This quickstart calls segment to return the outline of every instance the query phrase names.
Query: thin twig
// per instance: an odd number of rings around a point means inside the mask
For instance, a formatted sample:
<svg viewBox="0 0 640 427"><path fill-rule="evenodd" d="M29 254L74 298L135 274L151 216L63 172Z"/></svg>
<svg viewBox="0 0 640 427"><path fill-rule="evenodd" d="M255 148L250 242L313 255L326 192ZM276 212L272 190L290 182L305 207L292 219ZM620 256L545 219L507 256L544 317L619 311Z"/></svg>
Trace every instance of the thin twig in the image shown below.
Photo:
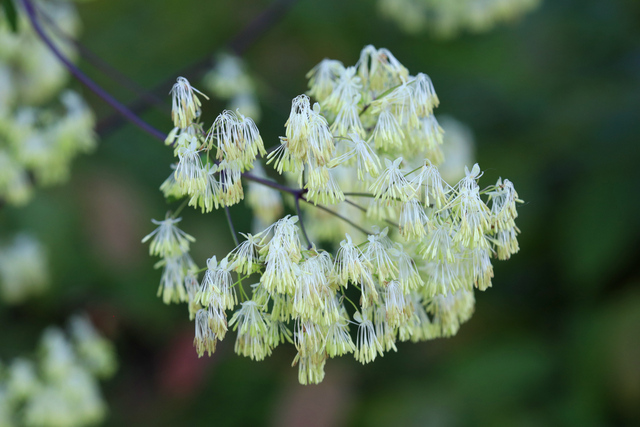
<svg viewBox="0 0 640 427"><path fill-rule="evenodd" d="M354 207L366 213L367 209L347 199L343 201ZM387 219L383 219L384 222L397 228L399 228L399 224Z"/></svg>
<svg viewBox="0 0 640 427"><path fill-rule="evenodd" d="M346 196L361 197L375 198L375 195L371 193L355 192L344 192L343 194Z"/></svg>
<svg viewBox="0 0 640 427"><path fill-rule="evenodd" d="M189 200L187 197L183 202L173 214L172 216L173 218L177 218L177 217L181 212L187 205Z"/></svg>
<svg viewBox="0 0 640 427"><path fill-rule="evenodd" d="M324 211L341 219L349 224L363 233L367 235L371 234L368 232L363 228L356 224L352 221L342 215L327 208L321 205L313 205L316 207ZM308 203L311 204L314 203L309 201L304 198L301 199Z"/></svg>
<svg viewBox="0 0 640 427"><path fill-rule="evenodd" d="M311 240L309 238L305 228L299 201L302 197L301 193L299 196L295 197L295 205L301 230L305 240L306 240L308 246L308 250L312 248Z"/></svg>
<svg viewBox="0 0 640 427"><path fill-rule="evenodd" d="M170 108L166 102L156 95L147 91L131 79L97 55L77 40L72 37L60 28L55 21L41 8L36 5L34 5L38 14L43 18L43 21L53 32L57 36L64 42L73 46L88 63L114 81L125 88L133 92L146 101L150 105L152 105L168 114L170 113Z"/></svg>
<svg viewBox="0 0 640 427"><path fill-rule="evenodd" d="M299 190L294 189L283 185L271 180L259 177L247 172L246 172L241 175L248 180L256 182L279 191L295 195Z"/></svg>
<svg viewBox="0 0 640 427"><path fill-rule="evenodd" d="M293 189L270 180L261 178L246 172L243 173L243 177L251 181L253 181L282 192L291 194L295 197L300 194L300 190ZM369 235L369 233L363 228L359 226L352 221L336 212L332 211L321 205L316 205L302 196L299 198L309 204L313 204L314 206L331 214L341 219L354 227L363 233Z"/></svg>
<svg viewBox="0 0 640 427"><path fill-rule="evenodd" d="M239 56L243 55L256 41L284 16L289 9L298 0L276 0L257 17L246 26L223 47L216 51L222 51L226 50L231 51ZM176 77L180 75L192 79L198 79L203 73L203 71L215 66L215 61L210 58L211 55L207 55L207 57L183 69L175 75L156 86L152 89L151 93L163 93L167 92L167 88L171 87L175 81ZM122 118L117 115L112 115L100 120L97 126L98 132L101 136L105 136L119 127L123 122ZM137 114L144 112L149 106L147 102L141 98L138 99L129 104L129 109Z"/></svg>
<svg viewBox="0 0 640 427"><path fill-rule="evenodd" d="M356 310L356 312L360 311L360 310L357 306L352 300L347 297L344 291L345 290L341 290L343 300L344 299L345 299L351 303L352 305Z"/></svg>
<svg viewBox="0 0 640 427"><path fill-rule="evenodd" d="M239 242L237 236L232 220L229 207L225 205L225 211L226 217L229 227L231 233L236 247L239 246Z"/></svg>
<svg viewBox="0 0 640 427"><path fill-rule="evenodd" d="M346 196L357 197L362 197L373 198L377 197L375 195L371 193L357 192L344 192L346 193L342 193ZM398 201L399 202L404 202L399 198L397 197L393 197L388 200Z"/></svg>
<svg viewBox="0 0 640 427"><path fill-rule="evenodd" d="M27 15L35 31L50 50L65 66L73 76L118 112L124 118L137 126L152 136L164 142L166 136L160 131L141 119L132 111L113 97L100 86L88 77L65 56L55 45L43 29L37 18L35 8L30 0L22 0Z"/></svg>

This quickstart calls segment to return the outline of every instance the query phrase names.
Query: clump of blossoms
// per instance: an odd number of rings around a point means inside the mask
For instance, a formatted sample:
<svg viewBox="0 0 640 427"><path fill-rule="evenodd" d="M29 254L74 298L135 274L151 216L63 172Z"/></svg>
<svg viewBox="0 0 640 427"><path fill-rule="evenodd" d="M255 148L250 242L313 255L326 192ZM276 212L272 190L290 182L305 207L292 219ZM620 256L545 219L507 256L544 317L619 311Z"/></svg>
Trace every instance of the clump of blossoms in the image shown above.
<svg viewBox="0 0 640 427"><path fill-rule="evenodd" d="M26 14L18 14L18 32L11 31L7 19L0 17L0 200L15 206L23 206L31 200L36 186L49 186L59 184L67 180L71 169L71 161L80 154L92 151L98 143L94 130L96 122L93 112L77 92L63 89L67 82L69 74L64 66L40 39L29 23ZM67 56L75 59L76 51L59 32L75 38L80 32L81 22L73 2L61 1L36 1L38 10L59 28L50 30L50 37L61 46Z"/></svg>
<svg viewBox="0 0 640 427"><path fill-rule="evenodd" d="M309 72L309 93L295 97L279 144L267 151L253 120L238 113L223 111L208 129L201 123L199 92L181 77L172 90L174 101L174 128L165 142L173 146L178 162L161 188L167 198L183 200L181 207L158 222L159 228L144 239L151 241L150 252L163 258L158 265L164 268L159 291L165 302L187 302L190 318L195 320L195 345L198 355L211 354L231 329L235 332L235 352L255 360L263 360L281 343L291 342L298 352L292 364L297 365L301 384L322 382L326 359L351 354L361 363L371 362L389 350L397 351L397 341L420 341L454 335L475 309L474 291L490 288L493 275L492 258L507 259L518 250L516 219L519 199L512 183L507 178L482 189L478 183L482 173L477 164L465 169L464 177L452 187L443 180L437 167L442 161L443 132L432 112L439 102L429 76L421 73L414 76L387 50L366 46L354 67L326 58ZM273 222L257 233L242 233L235 249L222 258L213 255L199 271L187 253L193 238L178 228L177 213L188 204L205 213L215 209L226 209L244 198L242 178L252 184L251 206L280 213L283 208L270 193L275 190L290 196L296 215L272 216ZM252 170L266 154L266 161L291 184L286 186Z"/></svg>
<svg viewBox="0 0 640 427"><path fill-rule="evenodd" d="M111 377L117 368L114 349L112 343L100 335L85 316L75 316L70 319L68 333L56 327L49 327L44 332L35 358L18 357L0 366L0 426L13 426L17 425L50 427L63 426L81 426L94 425L103 421L107 409L100 390L99 380Z"/></svg>

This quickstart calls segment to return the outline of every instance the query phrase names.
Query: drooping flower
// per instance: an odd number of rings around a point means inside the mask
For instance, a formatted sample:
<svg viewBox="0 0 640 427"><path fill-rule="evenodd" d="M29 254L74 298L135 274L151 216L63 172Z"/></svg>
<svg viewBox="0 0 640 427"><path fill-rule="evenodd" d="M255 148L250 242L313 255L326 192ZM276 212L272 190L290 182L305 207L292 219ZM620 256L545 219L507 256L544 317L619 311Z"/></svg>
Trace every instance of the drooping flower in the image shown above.
<svg viewBox="0 0 640 427"><path fill-rule="evenodd" d="M376 334L373 322L366 316L357 311L354 316L354 320L359 323L357 335L357 346L354 355L357 361L364 364L374 361L378 354L383 355L383 348Z"/></svg>
<svg viewBox="0 0 640 427"><path fill-rule="evenodd" d="M183 129L188 127L194 120L200 116L201 110L200 111L201 103L196 94L197 93L208 99L206 95L191 86L188 80L183 77L178 77L177 81L171 89L172 101L172 118L175 126Z"/></svg>
<svg viewBox="0 0 640 427"><path fill-rule="evenodd" d="M152 222L159 226L153 232L143 238L142 243L151 240L149 249L150 255L157 255L162 257L177 256L189 251L190 242L195 242L195 238L181 230L176 226L183 218L172 218L167 215L165 220L160 221L152 219Z"/></svg>

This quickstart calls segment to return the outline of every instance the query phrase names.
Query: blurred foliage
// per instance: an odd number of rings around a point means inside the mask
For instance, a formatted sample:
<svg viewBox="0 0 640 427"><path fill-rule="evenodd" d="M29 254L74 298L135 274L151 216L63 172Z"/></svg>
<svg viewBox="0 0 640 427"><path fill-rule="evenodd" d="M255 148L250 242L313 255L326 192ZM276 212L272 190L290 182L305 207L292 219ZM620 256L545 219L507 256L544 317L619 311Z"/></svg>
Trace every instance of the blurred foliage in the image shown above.
<svg viewBox="0 0 640 427"><path fill-rule="evenodd" d="M377 16L372 1L299 0L282 21L245 54L248 67L259 80L259 96L263 115L259 128L267 146L273 145L283 133L291 98L307 90L304 74L324 57L350 62L366 43L388 48L411 70L425 70L432 79L442 104L436 113L449 114L469 125L476 136L478 160L490 181L507 176L527 203L520 209L521 251L508 263L496 263L493 289L477 295L477 313L454 338L418 344L399 344L399 351L365 367L352 360L328 361L326 384L305 387L297 384L292 348L279 348L271 358L259 363L233 355L232 340L226 340L213 358L198 360L192 347L193 329L182 306L165 306L155 295L160 276L140 239L153 229L150 218L162 218L167 207L157 188L170 172L171 151L130 125L121 127L101 141L95 154L76 161L70 184L41 192L27 208L0 210L0 233L5 236L21 228L39 237L48 248L53 281L52 291L20 307L0 306L0 358L6 359L32 348L45 324L62 323L71 311L88 310L99 329L116 343L121 369L104 391L110 407L108 425L324 425L437 425L441 426L630 425L640 422L640 279L637 248L640 243L640 204L637 200L640 175L632 173L640 156L640 2L633 0L549 0L521 20L486 33L439 41L426 35L408 36ZM112 0L79 4L85 28L83 43L118 69L149 89L201 59L212 56L229 38L271 3L265 0L207 2L158 0L153 2ZM197 242L191 254L200 265L209 256L231 250L232 241L221 212L203 216L187 210L184 231L206 237ZM81 66L123 101L136 98L82 62ZM147 112L143 117L166 132L172 124L162 112ZM250 229L250 215L240 205L231 209L240 230ZM84 91L100 118L111 113L104 103ZM212 119L223 103L213 100L203 113Z"/></svg>
<svg viewBox="0 0 640 427"><path fill-rule="evenodd" d="M2 0L2 10L3 8L5 18L9 24L12 31L15 32L18 30L17 14L13 0Z"/></svg>

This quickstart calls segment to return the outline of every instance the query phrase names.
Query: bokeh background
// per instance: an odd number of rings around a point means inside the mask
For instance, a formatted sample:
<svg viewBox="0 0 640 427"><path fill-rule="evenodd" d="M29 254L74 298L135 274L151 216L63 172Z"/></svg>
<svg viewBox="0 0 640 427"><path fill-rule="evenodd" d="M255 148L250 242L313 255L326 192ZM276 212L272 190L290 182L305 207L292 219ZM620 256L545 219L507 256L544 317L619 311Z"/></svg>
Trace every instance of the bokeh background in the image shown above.
<svg viewBox="0 0 640 427"><path fill-rule="evenodd" d="M435 113L452 115L473 128L476 158L485 171L484 184L508 177L526 203L519 208L520 252L507 262L496 262L493 288L477 295L476 313L455 337L416 344L399 343L398 350L364 367L349 357L328 361L325 381L319 386L298 385L293 346L280 346L266 362L256 362L234 355L232 337L221 343L214 357L198 359L192 346L193 325L187 318L185 306L166 306L155 296L160 276L140 239L153 229L150 219L163 217L167 207L158 187L171 171L172 151L132 126L106 125L97 151L74 162L72 180L64 186L40 191L33 202L23 209L4 207L0 213L0 231L3 235L25 228L46 244L54 283L46 294L18 307L0 306L0 356L6 359L34 348L43 327L64 322L70 314L84 309L117 347L120 370L103 388L110 409L106 425L174 426L178 425L529 426L620 426L640 423L640 203L640 3L636 0L547 0L534 12L482 34L467 33L445 40L426 33L408 35L378 14L373 0L295 1L285 16L243 55L257 82L263 116L259 126L267 147L276 143L289 112L290 99L306 90L305 73L326 56L353 65L365 44L389 48L412 73L425 72L431 76L442 104ZM272 3L266 0L182 1L99 0L78 5L84 24L82 43L145 88L155 88L217 52L242 28ZM184 213L184 230L199 238L191 254L197 262L228 252L233 245L222 214ZM81 61L79 66L124 102L137 98ZM172 126L163 111L151 109L142 116L165 132ZM250 230L250 213L238 205L231 210L239 230ZM100 119L112 113L102 101L82 90ZM211 121L224 105L213 98L203 112ZM168 105L170 84L158 91ZM201 73L186 74L196 86Z"/></svg>

